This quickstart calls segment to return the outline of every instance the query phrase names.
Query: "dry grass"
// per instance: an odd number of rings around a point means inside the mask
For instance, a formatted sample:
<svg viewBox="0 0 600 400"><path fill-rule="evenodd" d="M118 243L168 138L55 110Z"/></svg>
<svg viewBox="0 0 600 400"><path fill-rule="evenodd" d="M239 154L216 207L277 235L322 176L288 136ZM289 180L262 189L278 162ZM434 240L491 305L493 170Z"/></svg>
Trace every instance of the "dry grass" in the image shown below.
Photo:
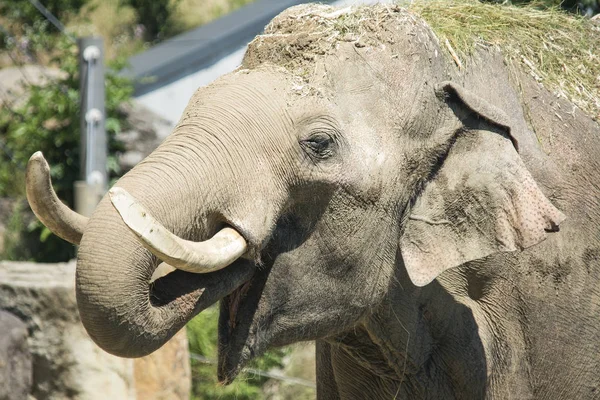
<svg viewBox="0 0 600 400"><path fill-rule="evenodd" d="M255 46L278 40L277 35L295 36L300 30L316 37L310 44L300 49L299 56L306 57L307 53L330 52L338 41L354 42L358 47L374 45L381 41L382 27L389 18L395 19L394 24L401 24L415 14L427 22L439 39L440 45L460 68L465 68L477 48L497 47L502 51L507 61L521 67L549 90L568 99L595 118L600 120L600 24L556 9L542 11L534 8L482 3L475 0L418 0L409 4L408 11L397 6L383 5L372 7L350 7L338 10L328 6L307 5L296 7L293 13L284 18L279 18L267 28L265 36L256 38ZM272 56L282 58L294 46L288 46ZM278 63L288 68L286 63Z"/></svg>
<svg viewBox="0 0 600 400"><path fill-rule="evenodd" d="M565 97L597 119L600 119L600 25L596 25L589 20L557 10L540 11L534 8L479 3L475 1L462 1L436 0L414 2L409 9L421 16L432 28L440 40L440 45L445 48L458 65L467 62L478 46L494 46L501 49L507 61L519 64L539 82L557 95Z"/></svg>

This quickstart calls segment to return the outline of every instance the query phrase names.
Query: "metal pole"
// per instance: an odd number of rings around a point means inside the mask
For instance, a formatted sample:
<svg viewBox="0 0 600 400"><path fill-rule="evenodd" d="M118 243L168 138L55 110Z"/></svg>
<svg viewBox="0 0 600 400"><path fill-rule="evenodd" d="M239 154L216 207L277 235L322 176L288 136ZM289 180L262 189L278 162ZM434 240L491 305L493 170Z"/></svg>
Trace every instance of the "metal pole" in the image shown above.
<svg viewBox="0 0 600 400"><path fill-rule="evenodd" d="M107 140L105 128L104 52L102 39L95 37L78 38L80 69L80 103L81 117L80 124L81 128L80 159L81 180L75 183L75 206L77 211L83 215L90 216L107 189L108 178L106 165L107 155Z"/></svg>

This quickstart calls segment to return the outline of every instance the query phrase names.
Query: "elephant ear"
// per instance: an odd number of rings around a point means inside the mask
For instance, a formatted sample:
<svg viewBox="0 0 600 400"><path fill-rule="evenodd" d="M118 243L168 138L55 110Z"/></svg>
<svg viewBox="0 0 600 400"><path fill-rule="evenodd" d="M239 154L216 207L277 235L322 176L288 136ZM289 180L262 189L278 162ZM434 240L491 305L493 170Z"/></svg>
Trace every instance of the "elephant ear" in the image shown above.
<svg viewBox="0 0 600 400"><path fill-rule="evenodd" d="M525 249L544 240L549 232L555 232L565 216L553 206L540 190L518 154L516 141L511 135L508 117L500 110L453 83L443 83L440 88L448 104L462 121L484 119L488 124L472 124L487 127L470 129L463 122L463 130L457 135L438 171L426 185L413 204L400 239L400 249L409 277L416 286L423 286L429 283L445 270L499 252L508 252Z"/></svg>

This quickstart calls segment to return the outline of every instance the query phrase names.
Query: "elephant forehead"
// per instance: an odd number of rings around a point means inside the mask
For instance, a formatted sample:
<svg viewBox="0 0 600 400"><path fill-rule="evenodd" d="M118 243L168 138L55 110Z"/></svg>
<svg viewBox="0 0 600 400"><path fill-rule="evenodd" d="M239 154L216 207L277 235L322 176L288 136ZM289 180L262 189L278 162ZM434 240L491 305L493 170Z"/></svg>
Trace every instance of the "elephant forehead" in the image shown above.
<svg viewBox="0 0 600 400"><path fill-rule="evenodd" d="M274 70L240 70L221 78L209 86L198 89L190 100L182 117L182 122L209 114L235 115L249 120L268 119L275 119L291 121L290 117L287 113L287 101L292 85L286 77Z"/></svg>

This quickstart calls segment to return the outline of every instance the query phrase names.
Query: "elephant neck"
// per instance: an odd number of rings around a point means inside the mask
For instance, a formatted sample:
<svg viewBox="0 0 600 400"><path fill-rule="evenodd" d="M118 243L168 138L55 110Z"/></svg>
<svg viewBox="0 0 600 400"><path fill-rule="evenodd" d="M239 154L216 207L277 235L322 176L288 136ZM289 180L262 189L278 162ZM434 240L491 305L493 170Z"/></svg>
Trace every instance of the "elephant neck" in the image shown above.
<svg viewBox="0 0 600 400"><path fill-rule="evenodd" d="M458 302L436 281L423 288L414 287L408 280L401 279L402 288L390 290L390 294L378 308L365 319L360 328L339 336L336 344L343 351L346 364L354 363L355 368L368 370L371 382L378 382L372 386L383 392L372 398L409 398L413 399L432 398L482 398L486 390L487 372L489 368L477 324L470 309Z"/></svg>
<svg viewBox="0 0 600 400"><path fill-rule="evenodd" d="M380 334L380 326L375 327L370 320L364 326L360 326L328 340L331 347L331 363L340 399L349 399L363 397L368 393L368 398L379 399L404 398L417 399L427 389L417 378L418 365L406 345L397 349L392 348L393 344L389 339Z"/></svg>

